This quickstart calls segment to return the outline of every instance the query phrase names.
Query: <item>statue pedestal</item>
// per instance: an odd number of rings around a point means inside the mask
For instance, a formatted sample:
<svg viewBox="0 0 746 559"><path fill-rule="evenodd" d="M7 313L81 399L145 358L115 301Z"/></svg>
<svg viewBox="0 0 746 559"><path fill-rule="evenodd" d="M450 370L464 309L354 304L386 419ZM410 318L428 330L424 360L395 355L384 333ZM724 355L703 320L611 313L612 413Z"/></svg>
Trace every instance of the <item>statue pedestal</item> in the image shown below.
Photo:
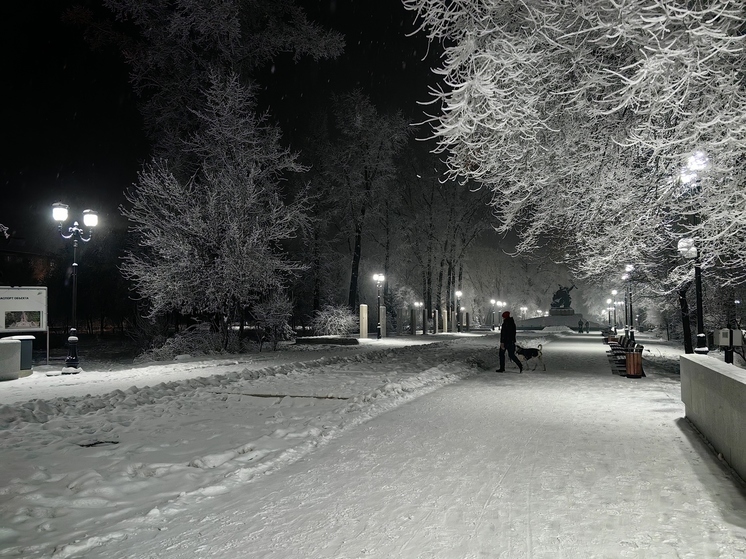
<svg viewBox="0 0 746 559"><path fill-rule="evenodd" d="M550 316L571 316L575 315L574 309L570 308L552 308L548 311Z"/></svg>
<svg viewBox="0 0 746 559"><path fill-rule="evenodd" d="M565 326L577 332L579 320L585 322L582 314L576 314L573 308L551 308L548 316L540 317L517 321L517 327L521 329L541 329L554 326ZM599 330L603 326L592 321L589 326L595 330Z"/></svg>

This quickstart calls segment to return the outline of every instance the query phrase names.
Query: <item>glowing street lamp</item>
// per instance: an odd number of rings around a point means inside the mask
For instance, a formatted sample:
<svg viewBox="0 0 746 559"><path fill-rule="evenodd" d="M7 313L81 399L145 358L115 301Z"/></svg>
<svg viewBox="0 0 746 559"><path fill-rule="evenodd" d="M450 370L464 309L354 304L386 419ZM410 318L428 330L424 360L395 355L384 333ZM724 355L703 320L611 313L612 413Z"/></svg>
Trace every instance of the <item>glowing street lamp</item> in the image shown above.
<svg viewBox="0 0 746 559"><path fill-rule="evenodd" d="M491 328L494 332L495 326L495 309L496 301L495 299L491 299L492 311L492 315Z"/></svg>
<svg viewBox="0 0 746 559"><path fill-rule="evenodd" d="M376 282L377 288L377 339L381 339L381 285L385 280L385 276L382 274L374 274L373 278Z"/></svg>
<svg viewBox="0 0 746 559"><path fill-rule="evenodd" d="M77 331L77 251L79 241L86 243L91 240L93 230L98 224L98 217L96 212L92 210L83 210L83 221L88 230L80 229L78 221L74 221L73 225L67 228L67 233L63 233L63 224L68 218L68 205L58 202L53 204L52 216L54 220L58 222L58 231L63 239L72 239L73 243L72 288L72 320L68 340L68 356L66 357L64 373L74 374L80 372L80 364L77 351L78 340Z"/></svg>
<svg viewBox="0 0 746 559"><path fill-rule="evenodd" d="M706 354L710 351L707 347L704 325L702 302L701 267L701 254L693 238L683 238L678 241L678 251L683 257L694 261L696 300L697 328L697 347L693 350L699 354ZM708 167L709 159L705 152L698 150L688 157L686 167L680 172L680 180L683 185L693 184L686 188L690 191L699 191L699 173ZM693 217L696 224L699 215L695 213Z"/></svg>

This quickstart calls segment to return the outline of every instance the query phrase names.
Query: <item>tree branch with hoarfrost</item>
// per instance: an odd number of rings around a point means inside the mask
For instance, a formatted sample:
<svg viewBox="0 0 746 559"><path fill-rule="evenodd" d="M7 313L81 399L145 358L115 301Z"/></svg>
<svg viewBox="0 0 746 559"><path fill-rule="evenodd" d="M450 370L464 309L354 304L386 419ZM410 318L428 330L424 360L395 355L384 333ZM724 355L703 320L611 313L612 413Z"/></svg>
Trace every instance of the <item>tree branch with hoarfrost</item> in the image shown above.
<svg viewBox="0 0 746 559"><path fill-rule="evenodd" d="M746 272L736 256L746 235L741 217L746 211L742 192L746 154L746 68L745 5L735 0L701 2L581 0L571 3L561 0L483 1L403 0L406 7L416 13L421 31L446 46L442 66L435 71L442 77L441 89L432 91L431 125L453 176L478 180L494 193L493 209L501 231L516 230L522 238L518 251L530 251L550 242L555 242L580 274L599 277L615 270L620 259L667 259L681 236L696 236L710 264L732 283L746 280ZM688 157L701 150L709 156L707 179L685 197L675 195L681 169ZM675 288L681 267L674 262L665 285Z"/></svg>

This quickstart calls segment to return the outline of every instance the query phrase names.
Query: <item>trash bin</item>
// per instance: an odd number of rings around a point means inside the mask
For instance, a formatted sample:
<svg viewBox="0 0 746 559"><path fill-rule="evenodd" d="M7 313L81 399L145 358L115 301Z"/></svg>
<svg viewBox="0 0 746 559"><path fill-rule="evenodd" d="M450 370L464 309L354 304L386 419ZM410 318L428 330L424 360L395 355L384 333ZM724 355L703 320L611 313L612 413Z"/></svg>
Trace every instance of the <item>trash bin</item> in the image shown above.
<svg viewBox="0 0 746 559"><path fill-rule="evenodd" d="M638 346L628 348L626 352L626 376L629 378L639 378L643 376L642 363L642 347Z"/></svg>
<svg viewBox="0 0 746 559"><path fill-rule="evenodd" d="M20 372L20 363L21 341L17 340L4 339L0 339L0 381L11 380L15 380L19 378Z"/></svg>
<svg viewBox="0 0 746 559"><path fill-rule="evenodd" d="M33 364L33 341L35 337L31 335L19 335L15 336L8 336L1 339L17 340L21 342L20 371L22 376L26 376L32 372Z"/></svg>

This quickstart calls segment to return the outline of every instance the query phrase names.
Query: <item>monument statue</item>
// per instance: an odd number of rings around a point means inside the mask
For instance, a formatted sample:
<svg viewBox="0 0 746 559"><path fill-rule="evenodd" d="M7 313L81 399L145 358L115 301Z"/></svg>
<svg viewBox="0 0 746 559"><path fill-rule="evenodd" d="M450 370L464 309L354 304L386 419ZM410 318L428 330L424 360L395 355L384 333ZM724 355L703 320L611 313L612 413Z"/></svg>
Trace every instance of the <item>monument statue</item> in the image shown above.
<svg viewBox="0 0 746 559"><path fill-rule="evenodd" d="M573 288L577 287L573 284L571 287L567 287L560 285L558 291L557 290L553 296L553 299L550 306L555 309L561 308L562 309L569 309L571 304L571 298L569 293Z"/></svg>

